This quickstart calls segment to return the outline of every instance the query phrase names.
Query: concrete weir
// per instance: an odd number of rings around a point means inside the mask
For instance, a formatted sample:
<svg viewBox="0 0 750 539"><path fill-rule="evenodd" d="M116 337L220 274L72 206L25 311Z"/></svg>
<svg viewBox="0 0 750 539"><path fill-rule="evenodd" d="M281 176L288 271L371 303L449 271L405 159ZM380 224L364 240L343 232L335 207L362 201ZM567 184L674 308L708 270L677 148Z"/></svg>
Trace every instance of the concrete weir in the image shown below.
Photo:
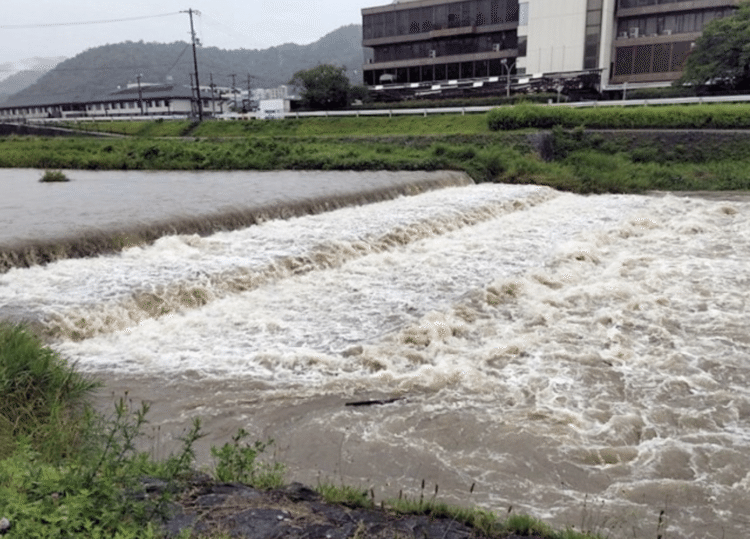
<svg viewBox="0 0 750 539"><path fill-rule="evenodd" d="M273 219L285 219L305 215L312 215L348 206L355 206L418 194L430 190L473 183L467 174L452 171L412 172L285 171L281 172L246 172L159 173L70 171L74 180L65 186L41 185L29 176L36 171L4 171L6 176L0 184L8 184L19 200L8 200L11 214L14 206L22 215L9 215L5 234L0 234L0 274L14 267L28 267L68 258L81 258L116 252L132 246L150 244L164 235L191 234L207 236L216 232L240 229ZM111 189L122 189L121 196L111 193ZM30 222L22 226L23 214ZM17 230L11 229L14 220Z"/></svg>

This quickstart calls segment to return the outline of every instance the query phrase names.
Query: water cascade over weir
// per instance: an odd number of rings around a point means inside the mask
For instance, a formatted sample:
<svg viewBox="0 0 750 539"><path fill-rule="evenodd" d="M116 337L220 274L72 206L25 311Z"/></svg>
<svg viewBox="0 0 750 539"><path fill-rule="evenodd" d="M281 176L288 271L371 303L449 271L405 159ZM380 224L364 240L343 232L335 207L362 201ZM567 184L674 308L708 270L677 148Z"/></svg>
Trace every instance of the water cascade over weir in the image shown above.
<svg viewBox="0 0 750 539"><path fill-rule="evenodd" d="M370 173L366 177L349 171L259 172L250 174L242 172L106 172L72 171L73 183L39 185L34 170L0 169L0 191L8 193L0 217L0 272L16 267L27 267L67 258L79 258L120 251L124 248L151 243L162 236L172 234L208 234L251 226L268 220L320 213L338 208L392 199L399 196L417 194L431 189L474 183L465 173L445 172Z"/></svg>
<svg viewBox="0 0 750 539"><path fill-rule="evenodd" d="M440 499L505 512L510 505L561 526L574 526L612 537L654 537L658 524L664 537L743 537L750 524L750 343L746 330L750 291L750 201L613 195L582 197L533 186L487 184L449 187L397 199L280 220L211 235L177 234L112 255L12 269L0 276L1 312L34 320L61 353L108 384L99 401L105 409L115 391L152 401L153 451L162 451L194 415L202 416L209 434L198 456L208 465L207 446L225 441L238 427L275 440L276 459L289 464L291 478L314 484L321 479L373 488L377 498L419 494L421 481L440 486ZM381 406L349 407L347 401L399 399Z"/></svg>

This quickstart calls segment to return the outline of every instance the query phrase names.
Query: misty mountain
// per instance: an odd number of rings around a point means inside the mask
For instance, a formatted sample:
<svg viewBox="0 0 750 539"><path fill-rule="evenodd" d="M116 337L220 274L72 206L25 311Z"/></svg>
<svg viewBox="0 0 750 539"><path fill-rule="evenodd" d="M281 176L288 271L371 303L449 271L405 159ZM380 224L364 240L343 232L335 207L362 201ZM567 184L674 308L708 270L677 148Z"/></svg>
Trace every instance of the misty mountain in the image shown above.
<svg viewBox="0 0 750 539"><path fill-rule="evenodd" d="M20 91L33 84L49 71L66 58L64 57L53 57L49 58L35 57L15 62L10 62L0 63L0 103L2 103L10 96Z"/></svg>
<svg viewBox="0 0 750 539"><path fill-rule="evenodd" d="M55 102L70 99L88 99L114 91L130 82L135 82L139 73L143 83L172 82L177 85L190 85L193 68L192 46L186 42L162 43L126 42L93 48L61 63L30 86L9 98L7 104L23 104L29 102ZM247 89L249 74L251 86L255 88L272 88L287 83L297 71L311 68L321 64L332 64L345 67L353 84L362 84L362 65L365 60L365 52L361 45L362 31L360 24L338 28L310 45L285 44L261 50L252 49L226 50L210 47L199 47L198 52L198 67L201 86L208 86L212 76L216 86L232 86L232 74L236 75L237 88Z"/></svg>

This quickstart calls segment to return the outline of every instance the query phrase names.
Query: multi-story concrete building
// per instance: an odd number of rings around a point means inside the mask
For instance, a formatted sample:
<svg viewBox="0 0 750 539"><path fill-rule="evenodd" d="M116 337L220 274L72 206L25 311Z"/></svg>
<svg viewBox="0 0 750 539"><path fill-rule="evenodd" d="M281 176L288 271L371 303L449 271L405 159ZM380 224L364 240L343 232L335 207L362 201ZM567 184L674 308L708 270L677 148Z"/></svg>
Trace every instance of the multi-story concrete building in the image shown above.
<svg viewBox="0 0 750 539"><path fill-rule="evenodd" d="M729 15L735 10L739 0L693 0L689 1L661 0L620 0L614 18L614 37L612 44L610 83L625 83L637 85L668 82L679 78L684 62L696 39L700 36L705 25L712 20Z"/></svg>
<svg viewBox="0 0 750 539"><path fill-rule="evenodd" d="M373 48L373 61L364 66L364 81L369 85L384 83L416 83L501 76L517 55L519 6L517 0L474 0L470 1L432 0L409 0L363 10L363 46Z"/></svg>
<svg viewBox="0 0 750 539"><path fill-rule="evenodd" d="M706 24L713 19L731 14L741 0L450 0L396 0L393 4L363 9L363 46L373 48L373 59L363 67L365 83L372 86L395 84L422 88L428 82L434 87L466 83L501 82L512 72L514 85L542 77L563 79L584 74L597 74L600 89L618 89L624 86L667 85L680 76L684 61Z"/></svg>

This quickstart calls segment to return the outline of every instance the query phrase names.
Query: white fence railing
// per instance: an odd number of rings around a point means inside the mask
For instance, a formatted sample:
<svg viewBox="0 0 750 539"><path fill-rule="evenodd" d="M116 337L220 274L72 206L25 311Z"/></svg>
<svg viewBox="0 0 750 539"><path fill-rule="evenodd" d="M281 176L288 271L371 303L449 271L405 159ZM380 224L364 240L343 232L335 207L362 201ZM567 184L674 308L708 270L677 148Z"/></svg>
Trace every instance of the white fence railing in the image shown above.
<svg viewBox="0 0 750 539"><path fill-rule="evenodd" d="M286 112L285 118L358 116L383 116L418 115L425 116L435 114L457 114L484 113L498 106L467 106L465 107L411 108L400 108L353 110ZM559 106L579 108L592 107L656 106L663 105L686 104L733 103L743 103L750 102L750 95L736 95L732 96L723 96L625 100L605 101L591 101L564 103L549 103L541 106ZM67 118L62 121L68 122L111 121L152 121L158 119L187 119L188 116L170 116L88 117ZM245 120L254 119L257 115L252 114L233 114L217 116L217 119L232 120ZM29 119L25 122L42 124L60 122L60 119Z"/></svg>

